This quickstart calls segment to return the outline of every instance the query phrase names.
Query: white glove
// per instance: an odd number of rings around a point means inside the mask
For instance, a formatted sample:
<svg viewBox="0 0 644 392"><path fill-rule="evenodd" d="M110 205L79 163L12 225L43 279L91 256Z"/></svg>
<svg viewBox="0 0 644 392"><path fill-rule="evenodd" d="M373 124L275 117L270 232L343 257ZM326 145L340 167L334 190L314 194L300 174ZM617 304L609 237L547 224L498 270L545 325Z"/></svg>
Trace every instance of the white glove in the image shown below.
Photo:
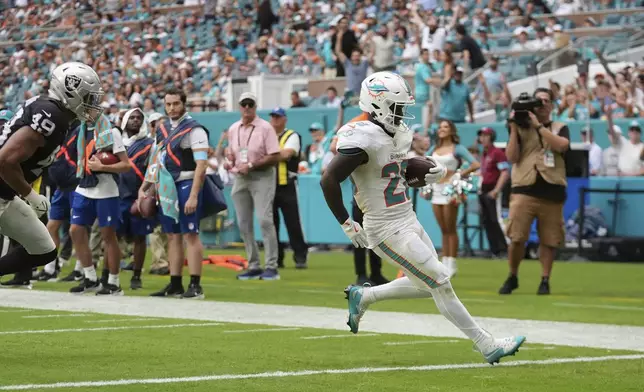
<svg viewBox="0 0 644 392"><path fill-rule="evenodd" d="M460 181L462 178L462 176L459 170L455 174L454 173L450 179L450 183L454 183L456 181Z"/></svg>
<svg viewBox="0 0 644 392"><path fill-rule="evenodd" d="M439 162L432 158L428 157L434 164L435 166L429 170L429 171L425 176L425 183L429 185L429 184L433 184L438 182L444 178L447 172L447 168Z"/></svg>
<svg viewBox="0 0 644 392"><path fill-rule="evenodd" d="M359 223L355 222L349 217L342 225L342 229L352 242L355 247L360 248L366 248L368 245L368 243L365 232Z"/></svg>
<svg viewBox="0 0 644 392"><path fill-rule="evenodd" d="M30 206L36 213L38 217L40 217L48 212L50 208L50 203L47 197L43 196L36 192L32 188L32 190L25 198L26 201Z"/></svg>

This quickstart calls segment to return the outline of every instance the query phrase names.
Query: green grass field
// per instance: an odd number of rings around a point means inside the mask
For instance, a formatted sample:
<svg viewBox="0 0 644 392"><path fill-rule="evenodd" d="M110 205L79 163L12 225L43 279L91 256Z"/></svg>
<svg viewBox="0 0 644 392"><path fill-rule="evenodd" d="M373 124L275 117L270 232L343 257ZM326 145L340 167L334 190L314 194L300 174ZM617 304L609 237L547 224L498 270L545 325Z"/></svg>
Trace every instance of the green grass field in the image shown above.
<svg viewBox="0 0 644 392"><path fill-rule="evenodd" d="M344 312L334 310L347 307L341 290L354 279L351 255L347 253L311 253L309 270L298 271L288 263L279 282L237 282L234 271L206 266L203 281L207 301L141 298L166 284L168 277L144 275L144 291L126 290L126 297L99 298L115 306L107 307L95 297L36 292L40 290L68 291L70 283L35 283L32 292L12 288L0 291L0 307L0 328L3 353L0 371L0 390L62 391L97 390L116 391L365 391L567 391L643 391L644 379L644 327L644 266L631 264L585 263L556 263L550 296L535 296L539 280L539 263L526 261L522 267L519 290L509 297L495 293L508 273L503 261L461 260L453 286L474 317L569 322L587 332L605 326L618 336L602 336L622 343L619 349L596 343L539 344L527 333L528 342L516 357L505 358L500 366L487 366L468 340L428 328L421 336L406 333L406 323L396 324L396 315L385 321L396 327L382 332L364 331L357 335L349 334ZM398 312L411 313L404 317L429 317L414 314L437 314L433 300L379 302L366 313L365 321ZM300 325L316 325L309 315L317 310L329 315L325 324L313 328ZM239 322L230 322L222 309L231 305L238 310ZM284 314L267 314L275 310L261 304L283 305ZM123 288L129 284L129 272L121 273ZM393 278L396 271L386 267L386 275ZM194 318L185 315L194 310ZM266 323L254 322L266 317ZM564 329L563 335L575 333Z"/></svg>

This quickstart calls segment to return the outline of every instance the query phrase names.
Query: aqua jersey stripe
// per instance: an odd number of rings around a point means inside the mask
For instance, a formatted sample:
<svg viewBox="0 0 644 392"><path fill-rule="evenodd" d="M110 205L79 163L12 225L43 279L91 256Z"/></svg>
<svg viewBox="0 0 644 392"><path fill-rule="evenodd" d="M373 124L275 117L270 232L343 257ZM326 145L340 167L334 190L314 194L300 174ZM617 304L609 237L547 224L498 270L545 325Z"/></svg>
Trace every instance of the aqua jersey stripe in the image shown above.
<svg viewBox="0 0 644 392"><path fill-rule="evenodd" d="M436 288L440 286L437 282L427 275L418 269L411 263L403 257L395 252L390 248L383 242L378 245L378 246L383 252L393 260L404 268L409 271L415 276L425 283L431 288Z"/></svg>

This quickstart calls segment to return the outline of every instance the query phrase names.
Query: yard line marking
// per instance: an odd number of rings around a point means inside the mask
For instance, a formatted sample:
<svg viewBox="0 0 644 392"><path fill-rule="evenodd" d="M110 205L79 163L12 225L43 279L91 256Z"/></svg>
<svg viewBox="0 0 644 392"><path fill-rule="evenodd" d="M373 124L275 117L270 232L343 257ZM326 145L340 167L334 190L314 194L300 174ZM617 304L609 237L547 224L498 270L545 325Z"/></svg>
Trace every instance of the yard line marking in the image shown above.
<svg viewBox="0 0 644 392"><path fill-rule="evenodd" d="M633 310L638 311L644 311L644 307L631 306L613 305L589 304L581 304L562 302L555 302L554 305L559 306L568 307L589 308L593 308L613 310L625 310L629 311Z"/></svg>
<svg viewBox="0 0 644 392"><path fill-rule="evenodd" d="M299 328L266 328L264 329L260 329L240 330L226 330L222 332L225 333L244 333L259 332L263 332L284 331L292 331L301 329Z"/></svg>
<svg viewBox="0 0 644 392"><path fill-rule="evenodd" d="M453 343L457 343L462 341L456 340L416 340L418 341L396 342L384 342L383 345L390 346L416 345L417 344L434 344Z"/></svg>
<svg viewBox="0 0 644 392"><path fill-rule="evenodd" d="M462 298L461 301L464 302L470 302L489 303L505 303L505 301L501 300L488 299L478 298Z"/></svg>
<svg viewBox="0 0 644 392"><path fill-rule="evenodd" d="M54 314L36 315L22 316L22 318L27 319L52 318L67 317L84 317L93 316L89 314L77 313L72 313L70 314Z"/></svg>
<svg viewBox="0 0 644 392"><path fill-rule="evenodd" d="M0 331L0 335L34 334L64 333L71 332L109 331L139 329L156 329L167 328L190 327L215 326L222 325L219 323L194 323L192 324L171 324L161 325L139 326L106 327L87 328L65 329L37 330L28 330L6 331Z"/></svg>
<svg viewBox="0 0 644 392"><path fill-rule="evenodd" d="M149 321L153 321L164 320L160 318L121 318L119 319L113 319L91 320L86 320L85 323L100 323L119 322L128 322Z"/></svg>
<svg viewBox="0 0 644 392"><path fill-rule="evenodd" d="M345 369L304 370L287 372L283 371L243 374L225 374L201 376L141 379L130 379L75 382L62 382L47 384L21 384L0 386L0 390L5 391L36 389L79 388L132 385L182 383L229 380L278 378L339 374L381 373L386 372L409 371L437 371L463 369L477 369L482 368L491 370L493 366L485 363L466 363L464 364L453 364L399 367L365 367ZM502 362L494 367L516 367L528 365L548 365L574 363L585 363L624 360L639 360L644 359L644 355L623 355L619 356L584 357L556 358L542 360L530 360Z"/></svg>
<svg viewBox="0 0 644 392"><path fill-rule="evenodd" d="M266 327L290 327L323 329L327 331L319 333L331 334L328 330L346 332L346 309L310 306L298 306L209 301L188 301L177 308L175 302L162 298L127 296L118 297L76 296L60 292L32 290L0 290L0 303L3 309L13 307L22 309L27 308L54 311L63 311L120 316L163 318L175 323L179 319L189 322L212 322L248 324L249 328ZM644 326L635 326L536 320L525 320L509 318L475 317L476 321L484 328L499 336L523 335L528 337L530 343L549 345L635 351L644 352ZM416 336L420 338L464 339L464 334L440 314L431 314L377 311L373 310L367 312L360 325L362 332Z"/></svg>
<svg viewBox="0 0 644 392"><path fill-rule="evenodd" d="M16 310L10 309L2 309L1 311L0 309L0 313L19 313L28 312L32 312L35 310L31 309L14 309Z"/></svg>
<svg viewBox="0 0 644 392"><path fill-rule="evenodd" d="M333 335L325 335L315 336L301 337L301 339L310 340L322 339L335 338L347 338L364 337L375 336L379 336L379 334L371 333L364 333L357 335L353 334Z"/></svg>

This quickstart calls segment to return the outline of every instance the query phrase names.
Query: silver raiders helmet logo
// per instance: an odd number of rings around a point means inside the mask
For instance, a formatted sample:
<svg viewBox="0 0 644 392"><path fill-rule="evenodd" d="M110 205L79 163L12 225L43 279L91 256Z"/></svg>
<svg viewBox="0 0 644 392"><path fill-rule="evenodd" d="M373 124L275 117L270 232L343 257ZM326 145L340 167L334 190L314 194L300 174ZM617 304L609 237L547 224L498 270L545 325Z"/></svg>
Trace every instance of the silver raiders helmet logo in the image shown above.
<svg viewBox="0 0 644 392"><path fill-rule="evenodd" d="M67 75L65 78L65 88L69 91L73 91L77 90L81 83L81 79L79 77L72 75Z"/></svg>

